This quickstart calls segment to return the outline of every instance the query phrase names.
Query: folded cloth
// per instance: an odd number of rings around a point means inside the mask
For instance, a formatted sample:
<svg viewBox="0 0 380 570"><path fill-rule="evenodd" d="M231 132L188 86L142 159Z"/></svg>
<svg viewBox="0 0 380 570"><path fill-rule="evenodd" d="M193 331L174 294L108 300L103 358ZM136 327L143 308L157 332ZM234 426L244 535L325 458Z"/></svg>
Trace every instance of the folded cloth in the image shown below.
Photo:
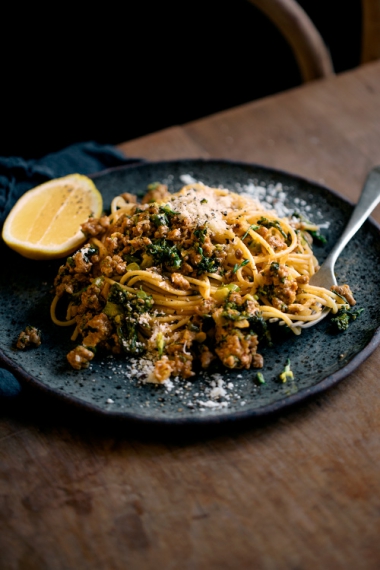
<svg viewBox="0 0 380 570"><path fill-rule="evenodd" d="M91 141L74 144L37 160L25 160L19 157L0 158L0 226L2 225L7 215L17 200L28 190L48 180L74 173L88 175L112 167L142 163L143 159L126 157L112 145L104 145Z"/></svg>
<svg viewBox="0 0 380 570"><path fill-rule="evenodd" d="M13 375L9 371L0 368L0 405L3 400L14 398L21 393L21 387L19 383Z"/></svg>
<svg viewBox="0 0 380 570"><path fill-rule="evenodd" d="M144 162L143 159L126 157L112 145L104 145L91 141L71 145L58 152L52 153L42 158L33 160L25 160L20 157L0 157L0 229L9 212L18 199L28 190L46 181L73 173L88 175L112 167L137 164ZM21 394L21 388L18 382L10 372L0 368L0 400L11 398Z"/></svg>

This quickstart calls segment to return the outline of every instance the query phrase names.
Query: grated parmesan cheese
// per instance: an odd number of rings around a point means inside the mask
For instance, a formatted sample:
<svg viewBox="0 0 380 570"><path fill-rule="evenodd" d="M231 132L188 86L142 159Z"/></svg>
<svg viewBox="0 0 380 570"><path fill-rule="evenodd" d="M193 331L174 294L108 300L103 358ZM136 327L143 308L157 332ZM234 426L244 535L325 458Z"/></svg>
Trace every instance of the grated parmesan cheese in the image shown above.
<svg viewBox="0 0 380 570"><path fill-rule="evenodd" d="M183 183L187 185L190 184L194 184L198 181L195 179L189 174L182 174L181 176L180 174L180 179Z"/></svg>
<svg viewBox="0 0 380 570"><path fill-rule="evenodd" d="M225 219L229 211L233 210L238 206L237 199L237 195L227 190L220 189L220 195L215 197L214 191L201 183L198 183L198 188L190 188L180 195L173 197L168 205L175 211L184 217L190 219L191 223L196 224L203 225L207 223L212 232L216 235L220 234L227 235L232 239L234 235L232 230L228 228ZM262 209L262 206L255 200L253 200L254 204L257 209Z"/></svg>

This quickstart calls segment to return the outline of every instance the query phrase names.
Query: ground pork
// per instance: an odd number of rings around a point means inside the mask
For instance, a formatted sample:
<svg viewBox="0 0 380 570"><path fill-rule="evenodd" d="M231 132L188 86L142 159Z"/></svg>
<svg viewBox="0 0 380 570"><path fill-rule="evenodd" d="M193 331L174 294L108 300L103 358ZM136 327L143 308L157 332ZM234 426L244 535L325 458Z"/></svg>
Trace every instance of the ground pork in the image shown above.
<svg viewBox="0 0 380 570"><path fill-rule="evenodd" d="M349 286L349 285L346 284L341 286L335 285L331 287L331 291L338 293L340 295L344 296L347 301L350 305L350 306L354 306L356 304L356 300L354 298L351 290Z"/></svg>
<svg viewBox="0 0 380 570"><path fill-rule="evenodd" d="M261 273L264 278L265 287L269 287L272 289L268 289L268 295L270 295L270 299L274 307L284 311L284 304L288 306L294 303L296 297L296 293L298 289L298 284L296 279L292 278L288 268L284 265L276 263L270 263Z"/></svg>
<svg viewBox="0 0 380 570"><path fill-rule="evenodd" d="M89 218L89 220L81 225L82 230L86 236L90 235L94 236L102 234L109 228L110 222L108 216L104 216L100 218Z"/></svg>
<svg viewBox="0 0 380 570"><path fill-rule="evenodd" d="M78 370L89 367L89 363L94 357L94 353L83 346L79 345L74 349L67 354L67 359L70 364L74 369Z"/></svg>
<svg viewBox="0 0 380 570"><path fill-rule="evenodd" d="M41 331L35 327L28 325L25 330L20 333L18 337L16 345L18 349L23 350L31 347L36 348L41 345Z"/></svg>
<svg viewBox="0 0 380 570"><path fill-rule="evenodd" d="M176 272L171 274L171 280L176 286L182 290L186 290L190 289L191 285L180 273L176 273Z"/></svg>
<svg viewBox="0 0 380 570"><path fill-rule="evenodd" d="M112 331L112 327L111 323L108 318L103 312L99 314L90 319L87 323L85 331L87 333L83 340L83 345L87 347L95 347L101 342L106 340L110 335Z"/></svg>
<svg viewBox="0 0 380 570"><path fill-rule="evenodd" d="M240 368L249 369L252 365L255 367L262 367L263 363L263 358L253 358L256 354L258 343L257 335L249 335L245 336L237 332L225 336L221 341L215 350L222 363L227 367L233 369L233 368L242 369Z"/></svg>
<svg viewBox="0 0 380 570"><path fill-rule="evenodd" d="M125 273L126 269L126 262L118 255L114 255L113 257L107 256L100 262L100 267L102 274L108 277L111 277L115 274L121 275Z"/></svg>
<svg viewBox="0 0 380 570"><path fill-rule="evenodd" d="M142 200L142 204L148 204L152 202L161 202L165 200L170 200L171 194L169 193L167 185L163 184L158 184L151 188Z"/></svg>
<svg viewBox="0 0 380 570"><path fill-rule="evenodd" d="M135 204L137 203L137 198L135 195L128 193L124 193L120 195L126 201L124 202Z"/></svg>
<svg viewBox="0 0 380 570"><path fill-rule="evenodd" d="M79 250L79 251L75 253L72 257L73 261L75 265L75 272L78 273L82 273L84 274L89 273L92 267L92 263L88 260L85 258L83 250ZM85 247L89 247L89 243L88 245L87 243Z"/></svg>

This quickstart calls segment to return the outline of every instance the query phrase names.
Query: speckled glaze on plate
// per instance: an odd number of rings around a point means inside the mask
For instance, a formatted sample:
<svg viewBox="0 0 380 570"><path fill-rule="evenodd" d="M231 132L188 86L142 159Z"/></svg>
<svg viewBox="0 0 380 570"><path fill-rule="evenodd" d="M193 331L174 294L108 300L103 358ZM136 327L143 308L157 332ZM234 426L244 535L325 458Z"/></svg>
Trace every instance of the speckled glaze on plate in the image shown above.
<svg viewBox="0 0 380 570"><path fill-rule="evenodd" d="M107 416L147 423L186 425L194 423L209 424L261 417L278 412L332 386L354 370L379 344L380 308L380 274L378 270L380 255L379 227L370 219L347 246L337 262L336 271L339 282L351 284L359 307L365 307L364 311L343 334L335 335L329 331L329 317L317 326L304 330L299 337L283 331L277 339L279 326L274 333L277 340L275 346L260 349L266 362L263 371L267 384L258 387L255 382L256 370L243 371L219 370L226 384L230 382L228 406L220 409L203 408L196 402L209 400L204 390L211 384L209 375L199 375L184 389L177 384L170 392L161 386L142 384L125 372L122 359L96 358L91 369L76 372L66 362L66 354L74 345L70 339L70 329L55 326L51 321L49 312L53 279L62 261L40 262L24 259L1 244L2 271L0 277L0 363L14 373L19 380L69 404ZM92 176L103 197L106 211L113 196L125 191L143 195L149 183L159 181L167 183L171 191L177 191L184 185L183 174L212 186L222 186L238 192L250 182L266 186L281 183L286 194L286 206L297 209L301 199L310 206L309 217L317 221L329 222L329 227L324 232L328 239L327 245L313 248L315 254L321 263L344 228L353 207L341 197L325 187L293 175L256 165L219 160L180 160L145 164L109 170ZM13 348L18 334L28 323L42 329L43 343L38 349L18 351ZM293 382L279 383L278 376L283 369L288 357L295 377Z"/></svg>

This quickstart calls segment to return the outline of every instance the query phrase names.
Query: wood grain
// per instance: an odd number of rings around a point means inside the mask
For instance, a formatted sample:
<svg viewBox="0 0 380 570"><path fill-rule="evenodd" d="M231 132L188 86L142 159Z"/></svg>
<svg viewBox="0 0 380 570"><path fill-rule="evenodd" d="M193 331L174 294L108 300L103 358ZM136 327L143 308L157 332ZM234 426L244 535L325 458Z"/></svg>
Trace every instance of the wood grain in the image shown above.
<svg viewBox="0 0 380 570"><path fill-rule="evenodd" d="M128 156L133 157L142 157L153 161L158 160L184 159L189 158L210 158L209 153L202 149L200 145L193 141L183 128L179 127L172 127L167 129L119 145L118 148Z"/></svg>
<svg viewBox="0 0 380 570"><path fill-rule="evenodd" d="M0 570L123 569L201 570L206 569L304 570L308 569L377 570L380 565L380 405L379 390L380 350L376 350L349 378L307 404L256 425L230 426L228 430L204 430L200 433L145 433L130 425L112 425L58 406L31 393L2 411L0 429ZM294 172L323 182L354 200L370 166L380 163L380 63L376 63L199 121L120 145L125 154L155 160L201 156L257 162Z"/></svg>

